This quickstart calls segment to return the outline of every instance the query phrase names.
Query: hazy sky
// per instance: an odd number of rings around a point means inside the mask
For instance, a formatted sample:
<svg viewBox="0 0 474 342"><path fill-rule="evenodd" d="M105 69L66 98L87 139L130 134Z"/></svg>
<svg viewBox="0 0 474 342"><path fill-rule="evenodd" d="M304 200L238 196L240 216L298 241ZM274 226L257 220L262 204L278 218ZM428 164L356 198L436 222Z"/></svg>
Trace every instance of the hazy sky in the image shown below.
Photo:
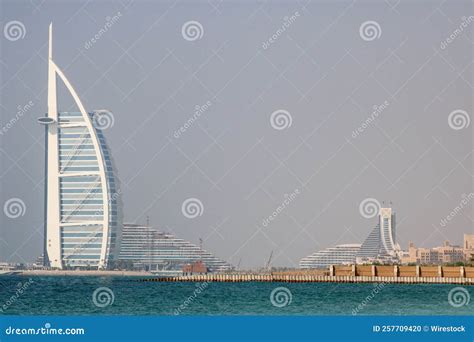
<svg viewBox="0 0 474 342"><path fill-rule="evenodd" d="M25 209L19 215L3 210L0 223L0 260L32 262L42 251L43 225L44 130L35 120L47 111L47 32L50 21L54 26L54 59L77 90L87 110L108 109L113 113L114 125L104 130L122 182L125 221L144 223L148 214L153 225L193 242L204 239L203 247L229 262L250 268L263 265L273 249L275 266L296 266L302 257L332 245L363 242L377 220L360 209L360 203L369 198L392 203L397 212L397 239L404 249L409 240L420 246L437 246L447 239L459 245L463 233L473 232L473 98L473 50L474 10L472 1L257 1L1 1L1 91L0 176L2 209L11 198L20 199ZM204 207L201 215L191 219L182 214L182 203L189 198L199 199ZM60 110L71 110L71 99L61 90ZM458 210L443 226L442 221L458 206ZM192 123L179 131L190 118ZM196 106L203 110L196 116Z"/></svg>

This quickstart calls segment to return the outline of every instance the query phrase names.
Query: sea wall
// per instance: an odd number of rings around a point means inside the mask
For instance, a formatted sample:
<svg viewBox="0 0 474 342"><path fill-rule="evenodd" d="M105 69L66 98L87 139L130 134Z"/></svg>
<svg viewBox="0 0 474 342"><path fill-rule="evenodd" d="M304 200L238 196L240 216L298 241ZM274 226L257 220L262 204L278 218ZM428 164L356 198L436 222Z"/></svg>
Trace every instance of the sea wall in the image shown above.
<svg viewBox="0 0 474 342"><path fill-rule="evenodd" d="M404 283L408 284L421 283L436 283L474 285L474 267L466 267L462 266L456 267L432 266L400 266L396 265L392 266L362 265L338 265L336 266L330 266L328 270L303 270L282 272L256 273L220 273L196 274L170 277L147 278L142 281L171 282L247 282L251 281L260 282L313 282L376 283L382 282L387 283Z"/></svg>

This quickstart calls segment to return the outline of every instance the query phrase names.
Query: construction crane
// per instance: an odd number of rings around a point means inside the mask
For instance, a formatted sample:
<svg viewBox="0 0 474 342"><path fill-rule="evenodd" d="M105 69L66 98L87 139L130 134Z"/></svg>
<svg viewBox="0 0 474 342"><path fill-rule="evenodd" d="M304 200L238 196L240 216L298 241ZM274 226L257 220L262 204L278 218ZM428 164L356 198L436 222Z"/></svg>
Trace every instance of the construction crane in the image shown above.
<svg viewBox="0 0 474 342"><path fill-rule="evenodd" d="M269 272L271 268L271 262L273 254L273 250L272 250L265 266L265 270Z"/></svg>
<svg viewBox="0 0 474 342"><path fill-rule="evenodd" d="M200 252L199 250L200 256L200 260L202 263L203 256L202 258L203 254L203 242L202 238L199 238L199 246Z"/></svg>

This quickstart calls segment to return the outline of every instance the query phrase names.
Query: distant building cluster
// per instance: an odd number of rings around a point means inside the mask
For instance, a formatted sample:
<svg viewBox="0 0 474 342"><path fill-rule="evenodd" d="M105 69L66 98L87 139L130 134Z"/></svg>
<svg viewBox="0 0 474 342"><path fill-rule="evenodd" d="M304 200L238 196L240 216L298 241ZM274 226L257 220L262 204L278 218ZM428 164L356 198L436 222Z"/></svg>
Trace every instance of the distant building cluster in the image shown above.
<svg viewBox="0 0 474 342"><path fill-rule="evenodd" d="M412 242L409 245L408 251L402 251L399 245L396 241L396 215L391 208L380 208L377 223L369 235L362 244L349 244L339 245L321 250L301 259L300 264L300 268L305 269L322 268L326 268L331 265L368 264L378 263L383 264L447 264L451 263L471 261L474 256L474 234L464 234L464 239L463 246L453 246L446 240L443 246L431 248L416 248Z"/></svg>
<svg viewBox="0 0 474 342"><path fill-rule="evenodd" d="M464 234L463 246L451 246L448 240L444 242L443 246L428 248L416 248L412 242L409 243L408 251L404 252L401 258L401 262L404 264L416 263L417 264L444 264L469 261L474 256L474 234Z"/></svg>

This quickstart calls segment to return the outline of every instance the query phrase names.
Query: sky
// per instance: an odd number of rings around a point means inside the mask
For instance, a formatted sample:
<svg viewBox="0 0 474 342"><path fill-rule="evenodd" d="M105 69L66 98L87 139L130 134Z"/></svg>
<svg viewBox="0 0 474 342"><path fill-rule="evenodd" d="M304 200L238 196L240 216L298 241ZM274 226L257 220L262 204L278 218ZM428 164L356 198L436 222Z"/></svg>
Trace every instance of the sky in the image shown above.
<svg viewBox="0 0 474 342"><path fill-rule="evenodd" d="M371 209L391 205L397 213L397 240L404 249L410 240L421 247L440 246L445 239L461 245L464 233L473 233L473 49L474 9L471 1L132 1L0 1L0 87L0 205L0 261L31 262L42 253L44 178L44 129L35 121L47 111L47 44L49 23L53 21L54 35L53 58L71 82L88 111L106 109L110 112L104 132L118 171L125 222L150 224L197 244L201 238L205 249L243 269L263 266L273 250L273 266L297 267L300 259L323 248L346 243L362 243L377 222ZM74 110L70 96L59 83L59 110Z"/></svg>

